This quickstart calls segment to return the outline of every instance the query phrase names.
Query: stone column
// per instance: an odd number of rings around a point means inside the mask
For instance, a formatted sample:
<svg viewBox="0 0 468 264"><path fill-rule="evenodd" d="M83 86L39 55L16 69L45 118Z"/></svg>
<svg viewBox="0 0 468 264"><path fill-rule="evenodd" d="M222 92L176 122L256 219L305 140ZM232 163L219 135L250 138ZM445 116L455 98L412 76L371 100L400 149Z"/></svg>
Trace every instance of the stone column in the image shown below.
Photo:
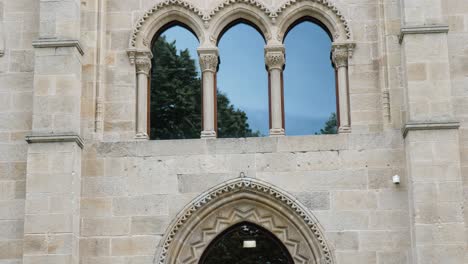
<svg viewBox="0 0 468 264"><path fill-rule="evenodd" d="M265 61L267 68L269 72L269 82L270 96L269 100L270 108L270 136L284 136L285 134L284 122L283 87L282 77L283 73L283 69L285 62L285 50L283 45L271 45L265 47Z"/></svg>
<svg viewBox="0 0 468 264"><path fill-rule="evenodd" d="M83 144L80 136L81 126L82 64L81 60L83 53L79 42L80 32L80 0L40 0L39 21L40 27L38 39L32 42L35 48L33 102L33 120L32 133L25 138L29 144L27 163L23 264L40 263L79 263L79 231L81 179L81 155Z"/></svg>
<svg viewBox="0 0 468 264"><path fill-rule="evenodd" d="M201 133L201 138L215 138L217 134L216 127L216 121L217 123L215 107L216 103L216 75L218 63L218 48L198 48L200 66L202 73L202 83L203 119L203 130Z"/></svg>
<svg viewBox="0 0 468 264"><path fill-rule="evenodd" d="M402 47L402 61L406 83L406 121L403 134L405 138L411 223L413 263L422 264L430 263L435 264L449 263L458 264L466 263L466 240L465 231L463 183L460 165L460 146L458 129L459 125L454 116L451 94L452 90L448 50L447 33L449 28L444 18L443 9L445 0L422 1L418 0L402 0L403 17L400 40Z"/></svg>
<svg viewBox="0 0 468 264"><path fill-rule="evenodd" d="M148 88L148 81L149 75L151 68L151 60L152 56L151 52L147 51L148 52L138 52L136 55L135 61L137 77L137 104L136 131L135 139L149 139L148 132Z"/></svg>
<svg viewBox="0 0 468 264"><path fill-rule="evenodd" d="M335 96L338 96L338 106L339 112L337 113L339 118L339 124L338 133L351 133L350 118L349 100L348 77L348 65L349 51L350 47L349 44L340 44L334 43L332 47L332 59L334 64L337 71L337 76L338 94Z"/></svg>

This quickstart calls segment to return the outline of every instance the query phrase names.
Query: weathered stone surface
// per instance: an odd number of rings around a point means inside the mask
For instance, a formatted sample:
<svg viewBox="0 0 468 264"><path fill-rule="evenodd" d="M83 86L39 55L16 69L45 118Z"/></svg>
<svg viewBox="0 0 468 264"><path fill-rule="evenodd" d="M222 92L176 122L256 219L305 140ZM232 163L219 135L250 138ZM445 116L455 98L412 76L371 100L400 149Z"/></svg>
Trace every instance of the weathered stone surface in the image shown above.
<svg viewBox="0 0 468 264"><path fill-rule="evenodd" d="M444 0L364 1L360 0L298 1L261 0L224 2L220 0L160 1L165 4L148 13L143 24L136 22L159 1L141 0L84 1L74 0L13 0L0 2L0 264L144 264L153 263L160 239L185 206L214 186L243 175L262 180L277 187L317 218L325 240L333 250L335 264L359 263L366 264L459 264L468 262L468 168L468 79L468 6L465 0ZM199 34L200 48L216 45L218 36L227 22L244 19L255 25L264 36L266 46L281 45L292 20L303 16L323 19L335 46L347 41L355 43L352 56L346 51L341 62L334 51L334 66L347 65L345 76L337 76L338 89L345 78L348 85L345 96L339 95L337 103L347 114L341 116L341 124L349 118L350 132L337 135L290 136L234 139L135 141L137 109L137 75L127 53L132 34L136 33L136 47L146 48L160 28L175 19ZM82 152L74 142L25 143L24 136L40 133L70 133L78 134L86 144ZM71 45L46 47L39 42L53 42L55 37L58 43L80 43ZM395 174L402 178L398 186L391 181ZM294 66L287 55L285 62L288 70ZM314 113L316 106L310 104L310 114ZM346 21L349 31L345 30L341 21Z"/></svg>

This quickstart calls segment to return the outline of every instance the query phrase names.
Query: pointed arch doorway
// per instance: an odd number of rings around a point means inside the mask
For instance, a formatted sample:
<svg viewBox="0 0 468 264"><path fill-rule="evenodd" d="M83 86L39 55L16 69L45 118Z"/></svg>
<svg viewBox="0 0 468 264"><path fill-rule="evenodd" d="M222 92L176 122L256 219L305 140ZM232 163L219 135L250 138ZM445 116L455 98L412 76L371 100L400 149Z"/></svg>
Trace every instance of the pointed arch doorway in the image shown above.
<svg viewBox="0 0 468 264"><path fill-rule="evenodd" d="M221 263L228 264L290 264L295 264L287 249L276 236L264 228L249 222L242 222L229 228L215 238L207 248L200 259L199 264L217 264Z"/></svg>
<svg viewBox="0 0 468 264"><path fill-rule="evenodd" d="M248 242L245 247L252 249L252 242L261 249L261 243L280 252L274 256L257 249L257 255L252 259L263 257L275 257L285 261L281 262L270 262L274 264L290 263L305 264L334 264L333 253L325 239L321 226L311 212L291 195L268 183L253 178L239 178L228 181L213 188L204 193L187 205L171 224L160 242L155 259L155 264L209 264L213 263L236 264L235 259L246 256L242 253L233 254L234 262L225 261L205 262L214 254L221 254L218 247L237 244L242 240L242 248L237 248L238 253L244 246L244 241ZM243 228L247 237L239 238ZM223 238L232 243L222 243ZM251 262L264 264L269 262ZM255 232L260 235L255 239ZM229 251L229 247L223 251Z"/></svg>

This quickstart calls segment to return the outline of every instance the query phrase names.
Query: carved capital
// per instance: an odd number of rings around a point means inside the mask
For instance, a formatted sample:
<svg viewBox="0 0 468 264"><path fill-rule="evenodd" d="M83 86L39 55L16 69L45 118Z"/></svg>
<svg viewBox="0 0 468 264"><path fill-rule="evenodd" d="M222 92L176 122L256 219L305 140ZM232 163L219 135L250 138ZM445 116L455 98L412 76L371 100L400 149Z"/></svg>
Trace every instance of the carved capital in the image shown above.
<svg viewBox="0 0 468 264"><path fill-rule="evenodd" d="M276 46L269 46L265 47L265 63L267 66L269 71L270 70L277 69L282 70L285 63L285 50L283 45L280 45Z"/></svg>
<svg viewBox="0 0 468 264"><path fill-rule="evenodd" d="M212 72L216 72L217 70L218 65L219 61L218 56L218 52L217 48L199 48L198 50L200 67L202 72L208 71Z"/></svg>
<svg viewBox="0 0 468 264"><path fill-rule="evenodd" d="M353 52L355 45L354 43L334 43L332 46L332 59L334 64L336 68L345 67L347 67L349 58L351 58L353 54Z"/></svg>
<svg viewBox="0 0 468 264"><path fill-rule="evenodd" d="M143 74L148 75L150 71L152 63L151 62L152 56L150 52L137 52L135 56L135 60L136 70L137 74Z"/></svg>

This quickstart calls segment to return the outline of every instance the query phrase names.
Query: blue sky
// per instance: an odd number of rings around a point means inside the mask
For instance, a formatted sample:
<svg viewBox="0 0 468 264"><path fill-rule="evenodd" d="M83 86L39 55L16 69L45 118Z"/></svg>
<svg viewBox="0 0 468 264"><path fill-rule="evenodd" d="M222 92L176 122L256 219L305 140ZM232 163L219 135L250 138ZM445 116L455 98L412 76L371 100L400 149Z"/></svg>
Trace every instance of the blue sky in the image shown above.
<svg viewBox="0 0 468 264"><path fill-rule="evenodd" d="M319 131L332 112L336 112L336 104L334 72L330 60L331 40L322 28L310 22L303 22L294 27L289 33L285 41L286 53L286 65L284 74L285 111L286 135L308 135ZM246 112L249 119L249 125L254 131L259 130L263 135L268 135L268 79L264 61L264 49L265 43L260 33L250 26L243 24L238 24L227 31L220 40L218 45L221 62L217 76L218 87L222 92L226 93L234 106ZM176 45L179 50L187 48L194 59L198 62L196 50L199 45L198 41L192 33L181 27L175 26L163 32L168 41L176 40Z"/></svg>

